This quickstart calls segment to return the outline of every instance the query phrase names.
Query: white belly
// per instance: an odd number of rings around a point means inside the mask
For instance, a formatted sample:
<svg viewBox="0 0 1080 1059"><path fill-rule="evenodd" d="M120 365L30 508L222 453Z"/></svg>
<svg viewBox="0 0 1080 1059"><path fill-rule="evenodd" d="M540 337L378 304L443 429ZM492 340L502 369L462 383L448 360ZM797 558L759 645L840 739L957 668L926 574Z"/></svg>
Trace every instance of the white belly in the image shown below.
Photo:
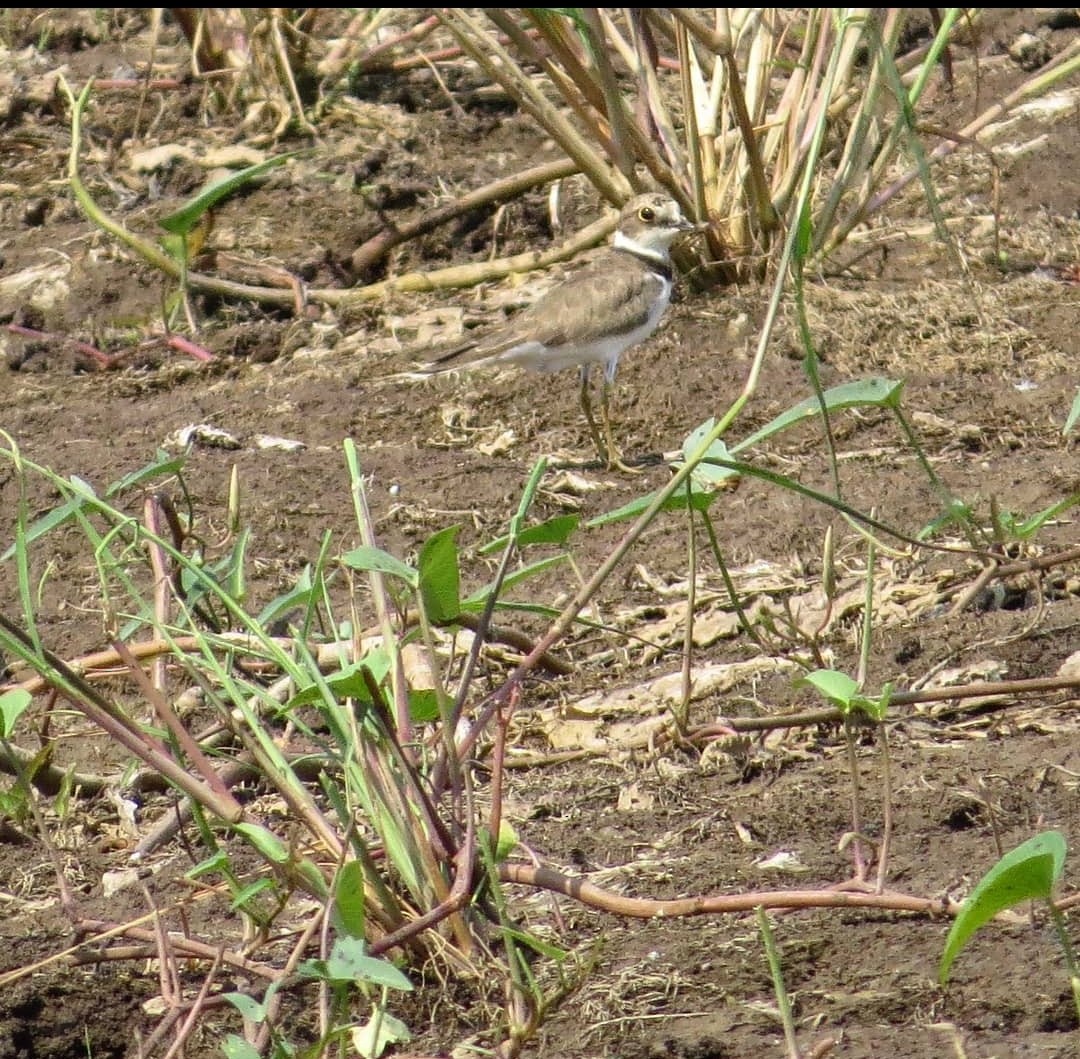
<svg viewBox="0 0 1080 1059"><path fill-rule="evenodd" d="M574 367L604 366L605 376L609 381L613 380L620 355L627 349L645 340L655 331L669 303L672 287L671 281L666 281L647 318L640 326L630 331L607 336L600 335L592 339L550 347L535 341L523 342L502 352L495 358L499 363L512 364L542 372L555 372Z"/></svg>

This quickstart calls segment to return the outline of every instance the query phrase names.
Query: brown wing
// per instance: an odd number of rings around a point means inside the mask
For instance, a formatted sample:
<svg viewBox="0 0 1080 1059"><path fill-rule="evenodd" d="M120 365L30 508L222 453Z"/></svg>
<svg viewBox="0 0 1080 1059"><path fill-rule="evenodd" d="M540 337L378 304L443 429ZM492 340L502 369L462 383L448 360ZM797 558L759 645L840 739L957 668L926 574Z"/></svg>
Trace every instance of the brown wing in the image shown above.
<svg viewBox="0 0 1080 1059"><path fill-rule="evenodd" d="M613 334L621 334L635 330L647 322L654 300L663 290L663 280L635 259L617 252L611 252L582 269L574 276L555 287L512 322L519 341L529 337L549 346L577 342L601 329Z"/></svg>
<svg viewBox="0 0 1080 1059"><path fill-rule="evenodd" d="M620 334L635 330L647 322L653 298L662 291L663 280L650 270L641 267L637 260L616 252L608 252L554 287L529 307L518 313L504 325L438 352L421 370L427 373L437 373L494 361L502 354L525 342L536 342L548 347L558 347L579 341L593 333L600 322L609 333Z"/></svg>

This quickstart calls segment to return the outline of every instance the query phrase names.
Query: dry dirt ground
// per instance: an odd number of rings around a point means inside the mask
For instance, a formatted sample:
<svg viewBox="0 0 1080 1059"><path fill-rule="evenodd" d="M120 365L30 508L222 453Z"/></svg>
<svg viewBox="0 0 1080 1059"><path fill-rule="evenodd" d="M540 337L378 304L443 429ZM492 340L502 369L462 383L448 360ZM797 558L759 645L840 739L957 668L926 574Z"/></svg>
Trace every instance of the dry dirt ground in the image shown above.
<svg viewBox="0 0 1080 1059"><path fill-rule="evenodd" d="M380 377L408 366L408 346L495 314L530 297L550 276L438 295L397 295L344 314L271 312L247 304L195 299L209 363L130 338L157 322L170 285L86 222L64 183L70 132L64 105L28 93L0 119L0 314L54 338L5 333L6 364L0 367L0 424L28 458L102 487L147 464L169 434L191 423L213 424L238 440L233 450L195 443L183 471L203 540L224 539L229 473L237 467L250 541L252 611L288 587L329 531L339 552L357 542L341 442L357 443L382 547L405 557L434 530L461 523L467 589L492 576L474 547L502 533L539 456L587 459L591 449L572 378L500 373L391 384ZM851 777L839 728L821 724L684 749L638 740L672 703L658 678L678 674L686 610L687 518L661 516L604 587L594 609L608 630L576 632L564 651L572 674L528 684L514 732L522 767L511 770L506 808L523 842L543 861L625 895L656 898L832 886L851 876ZM906 381L903 406L941 481L989 526L992 509L1031 515L1078 489L1076 441L1061 434L1078 382L1079 288L1024 265L1075 266L1079 237L1077 80L1056 114L1030 115L992 140L1001 168L1001 246L1015 270L990 269L992 181L985 153L960 151L937 175L958 253L915 233L926 213L915 190L887 217L892 236L851 245L807 293L826 386L879 374ZM448 80L455 107L424 71L358 85L366 97L323 122L314 152L221 206L209 244L222 271L267 261L320 287L521 252L552 240L545 192L468 216L404 248L370 275L350 276L351 252L380 226L372 198L396 221L555 153L522 116L468 82ZM947 919L887 911L817 909L778 916L774 926L804 1054L915 1059L1077 1056L1080 1039L1061 954L1047 920L990 926L959 959L948 991L935 984ZM1076 691L895 709L890 734L892 836L887 886L906 895L961 897L998 854L1046 827L1080 838ZM594 963L576 991L547 1020L528 1055L747 1059L786 1054L765 957L751 914L653 921L617 917L523 889L512 892L519 916ZM918 688L933 680L1052 678L1080 644L1079 564L1017 578L955 615L949 605L975 578L979 565L962 556L909 549L878 553L875 628L867 687ZM645 473L632 478L589 465L549 470L534 514L599 516L665 482L663 460L701 422L724 411L742 388L765 299L751 286L682 295L657 337L624 358L614 402L618 436ZM854 672L866 543L821 505L750 479L712 506L719 545L750 613L781 632L787 615L813 630L838 669ZM142 102L136 90L97 93L86 116L83 165L87 182L106 209L143 234L203 182L202 153L243 139L233 120L207 122L201 89L189 85ZM110 964L52 962L0 992L0 1057L131 1057L156 1018L141 1007L160 988L154 966L136 960ZM705 535L700 533L692 724L815 707L778 632L763 650L736 627ZM863 410L834 422L845 501L911 534L938 517L943 506L893 418ZM0 75L12 94L65 63L72 84L143 65L148 52L146 15L128 10L82 21L9 19ZM1 972L61 953L72 940L47 854L29 826L0 841ZM99 648L106 638L94 572L80 537L60 533L36 559L42 637L65 658ZM961 128L980 104L1001 97L1025 76L1004 49L1026 28L1058 53L1078 32L1004 14L957 54L955 92L936 87L934 126ZM127 862L110 801L79 802L55 832L81 914L117 920L147 911L141 895L102 898L101 875ZM395 1011L418 1035L411 1054L441 1054L464 1042L489 1046L501 982L429 982ZM742 438L809 394L790 310L771 347L759 390L730 435ZM831 478L821 431L813 424L775 438L755 454L763 465L825 490ZM120 769L119 755L74 718L58 716L59 759L89 773ZM882 838L883 740L867 732L856 747L865 834ZM569 544L578 571L592 572L624 527L580 528ZM1016 554L1050 554L1078 544L1075 511L1065 512ZM820 592L822 539L835 523L842 605L826 614ZM151 173L132 169L132 152L163 143L189 146L193 156ZM551 605L577 586L567 564L517 595ZM0 547L11 541L19 484L8 465L0 469ZM187 851L152 883L160 905L178 901ZM568 227L591 221L599 205L571 182ZM217 1056L221 1020L197 1034L188 1057ZM0 568L0 609L21 614L10 562ZM75 338L124 355L105 371L71 344ZM168 28L157 61L184 65L184 48ZM18 288L7 279L59 266L58 278ZM297 451L258 448L258 434L302 441ZM56 502L39 482L28 498L36 515ZM1075 892L1075 854L1067 865L1063 895ZM296 1039L303 1041L311 1022L296 1012Z"/></svg>

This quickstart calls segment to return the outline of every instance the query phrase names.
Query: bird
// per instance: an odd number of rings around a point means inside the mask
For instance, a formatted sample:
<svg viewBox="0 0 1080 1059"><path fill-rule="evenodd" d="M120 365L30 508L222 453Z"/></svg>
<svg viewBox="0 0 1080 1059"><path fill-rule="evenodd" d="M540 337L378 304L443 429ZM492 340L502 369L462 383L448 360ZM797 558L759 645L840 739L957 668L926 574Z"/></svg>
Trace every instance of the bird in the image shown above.
<svg viewBox="0 0 1080 1059"><path fill-rule="evenodd" d="M447 350L406 376L412 378L497 366L516 366L541 372L555 372L576 366L580 373L580 403L600 459L609 471L640 472L624 463L612 435L609 411L610 394L621 354L648 338L656 329L670 302L674 272L669 249L681 234L704 228L686 219L677 201L664 192L649 192L630 199L622 209L611 245L575 274L553 287L505 324ZM603 367L601 398L602 435L594 417L590 387L592 369Z"/></svg>

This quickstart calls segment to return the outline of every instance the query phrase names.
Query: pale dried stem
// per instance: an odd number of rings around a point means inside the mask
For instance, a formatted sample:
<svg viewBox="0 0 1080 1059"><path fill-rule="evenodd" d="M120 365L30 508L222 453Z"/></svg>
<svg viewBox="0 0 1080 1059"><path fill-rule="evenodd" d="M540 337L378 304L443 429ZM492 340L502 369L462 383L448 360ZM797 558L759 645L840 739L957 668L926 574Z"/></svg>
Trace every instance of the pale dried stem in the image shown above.
<svg viewBox="0 0 1080 1059"><path fill-rule="evenodd" d="M469 14L463 9L442 9L439 17L464 50L485 72L492 80L500 84L515 101L554 137L611 203L621 203L630 196L631 190L623 178L616 179L604 161L529 79L520 71L509 52Z"/></svg>
<svg viewBox="0 0 1080 1059"><path fill-rule="evenodd" d="M363 9L353 18L342 37L319 63L315 69L321 78L336 79L353 60L352 53L361 42L375 33L392 15L394 8L380 9ZM383 68L387 65L383 59L389 52L407 45L416 45L426 38L439 23L437 16L430 15L415 26L399 35L376 44L355 58L357 69L367 72Z"/></svg>
<svg viewBox="0 0 1080 1059"><path fill-rule="evenodd" d="M676 130L675 125L663 101L663 96L656 69L651 59L645 34L645 22L636 16L631 24L634 31L635 61L631 68L637 75L640 86L638 95L639 101L643 100L663 146L665 156L664 160L671 173L667 186L673 185L683 191L688 185L687 157L700 159L700 153L688 151ZM691 125L696 119L691 97L684 94L684 112L687 122L686 139L689 144L697 141L691 130ZM681 67L680 78L685 82L685 72ZM697 203L699 198L694 194L693 201ZM697 216L706 216L703 209ZM645 144L651 146L646 138Z"/></svg>
<svg viewBox="0 0 1080 1059"><path fill-rule="evenodd" d="M579 10L592 39L592 58L608 119L611 124L613 152L612 161L629 182L634 186L634 164L627 147L631 138L631 125L610 59L604 23L599 16L598 9L590 7L583 7Z"/></svg>

